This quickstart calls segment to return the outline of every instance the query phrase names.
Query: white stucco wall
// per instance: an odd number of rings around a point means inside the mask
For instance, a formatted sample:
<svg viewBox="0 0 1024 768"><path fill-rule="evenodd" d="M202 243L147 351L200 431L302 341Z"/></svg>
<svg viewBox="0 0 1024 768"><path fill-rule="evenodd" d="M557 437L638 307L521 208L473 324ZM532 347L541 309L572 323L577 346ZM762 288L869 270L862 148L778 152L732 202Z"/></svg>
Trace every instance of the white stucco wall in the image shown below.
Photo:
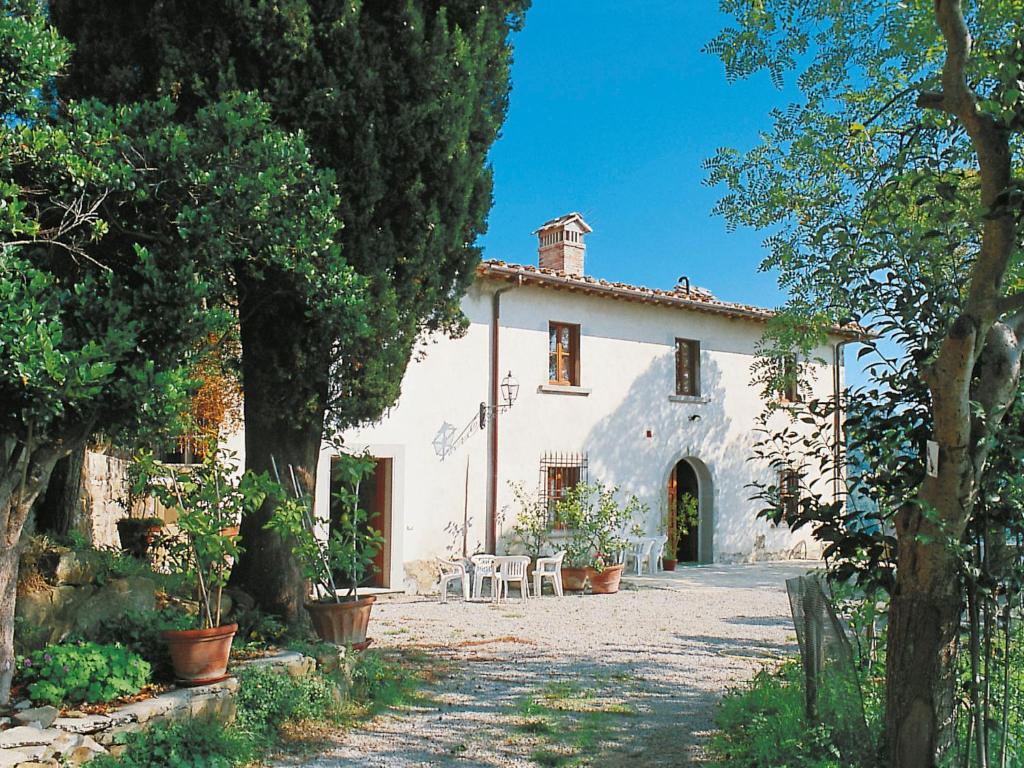
<svg viewBox="0 0 1024 768"><path fill-rule="evenodd" d="M771 479L769 468L751 462L755 420L764 407L759 392L751 383L751 362L764 325L754 321L522 285L501 296L499 379L510 370L521 385L515 407L499 416L498 509L505 512L499 535L500 550L514 519L509 480L537 487L541 455L547 452L586 452L590 479L613 484L648 503L652 511L646 526L653 532L671 468L682 458L695 458L707 468L711 486L714 561L749 557L762 535L762 552L787 552L808 536L758 520L747 484L758 478ZM462 303L471 324L465 338L432 342L423 361L410 363L399 402L379 424L344 434L347 448L367 448L377 456L393 458L392 549L391 585L402 584L402 563L462 552L462 520L468 519L468 551L482 551L485 535L488 470L487 432L471 426L468 439L442 461L431 444L445 422L458 432L475 423L479 405L489 394L491 293L502 284L478 281ZM542 392L548 380L548 321L580 324L581 387L590 391L586 396ZM672 401L675 386L674 347L676 337L701 341L701 402ZM318 509L326 516L329 459L334 449L324 446L318 473ZM814 396L827 397L833 388L831 366L818 366L811 385ZM825 346L817 356L831 361L833 351ZM808 542L811 555L820 548Z"/></svg>

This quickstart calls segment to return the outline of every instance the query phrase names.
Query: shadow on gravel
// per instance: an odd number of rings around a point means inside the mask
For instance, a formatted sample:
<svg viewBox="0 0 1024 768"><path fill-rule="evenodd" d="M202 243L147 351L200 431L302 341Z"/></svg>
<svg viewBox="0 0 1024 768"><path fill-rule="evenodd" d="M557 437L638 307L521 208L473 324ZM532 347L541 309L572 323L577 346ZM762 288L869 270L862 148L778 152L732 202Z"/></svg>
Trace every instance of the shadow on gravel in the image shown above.
<svg viewBox="0 0 1024 768"><path fill-rule="evenodd" d="M678 642L646 648L644 660L629 661L630 646L610 644L603 659L586 656L555 659L519 645L501 643L436 653L454 665L449 675L422 691L414 703L391 711L344 734L338 734L315 755L307 747L300 756L282 757L275 766L406 768L433 766L534 766L545 768L621 767L642 768L695 765L697 735L691 729L692 721L705 721L711 695L707 690L663 681L666 666L679 661L681 655L693 656L698 665L701 658L713 655L737 656L738 667L748 668L752 658L743 656L745 647L767 661L788 648L776 644L706 636L678 636Z"/></svg>

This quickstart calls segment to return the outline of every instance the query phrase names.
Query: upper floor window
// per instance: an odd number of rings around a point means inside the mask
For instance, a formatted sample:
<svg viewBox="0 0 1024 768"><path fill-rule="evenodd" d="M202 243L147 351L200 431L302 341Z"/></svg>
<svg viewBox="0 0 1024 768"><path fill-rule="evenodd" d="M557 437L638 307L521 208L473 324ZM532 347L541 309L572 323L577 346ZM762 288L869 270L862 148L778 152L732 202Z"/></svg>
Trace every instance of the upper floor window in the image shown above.
<svg viewBox="0 0 1024 768"><path fill-rule="evenodd" d="M692 396L696 397L700 395L700 341L676 338L676 395L683 396Z"/></svg>
<svg viewBox="0 0 1024 768"><path fill-rule="evenodd" d="M782 400L786 402L795 403L802 402L803 399L799 384L799 370L795 356L790 355L785 357L782 363L782 385L779 393Z"/></svg>
<svg viewBox="0 0 1024 768"><path fill-rule="evenodd" d="M563 323L551 322L549 326L549 383L570 386L579 386L580 379L579 348L580 326Z"/></svg>

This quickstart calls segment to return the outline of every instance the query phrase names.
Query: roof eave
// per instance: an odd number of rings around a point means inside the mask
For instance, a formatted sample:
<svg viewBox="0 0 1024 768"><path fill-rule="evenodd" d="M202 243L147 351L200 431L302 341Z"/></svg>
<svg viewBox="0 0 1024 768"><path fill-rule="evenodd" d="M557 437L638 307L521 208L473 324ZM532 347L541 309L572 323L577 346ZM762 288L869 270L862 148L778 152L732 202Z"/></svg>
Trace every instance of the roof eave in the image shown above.
<svg viewBox="0 0 1024 768"><path fill-rule="evenodd" d="M691 310L739 319L745 319L763 323L776 316L776 312L769 309L739 307L663 294L651 294L637 287L598 285L565 276L525 270L521 266L483 262L477 267L477 274L481 277L551 287L558 289L603 296L616 299ZM867 340L876 337L862 329L853 329L845 327L833 327L829 333L843 338Z"/></svg>

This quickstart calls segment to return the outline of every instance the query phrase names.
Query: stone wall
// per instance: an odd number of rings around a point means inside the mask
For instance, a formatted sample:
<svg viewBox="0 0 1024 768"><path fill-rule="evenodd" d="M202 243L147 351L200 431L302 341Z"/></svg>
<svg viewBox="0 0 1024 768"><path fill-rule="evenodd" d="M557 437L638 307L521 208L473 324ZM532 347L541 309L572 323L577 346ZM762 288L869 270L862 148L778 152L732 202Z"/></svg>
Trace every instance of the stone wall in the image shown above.
<svg viewBox="0 0 1024 768"><path fill-rule="evenodd" d="M140 730L156 723L195 717L212 717L227 723L235 717L235 698L238 688L238 680L232 677L218 683L198 687L177 689L112 710L104 715L89 715L75 711L60 713L53 707L31 708L24 703L12 720L1 725L13 726L0 732L0 768L58 768L62 766L78 766L113 747L119 735ZM314 659L292 652L282 652L273 656L236 663L234 669L251 666L269 666L297 677L312 675L317 663Z"/></svg>
<svg viewBox="0 0 1024 768"><path fill-rule="evenodd" d="M87 635L103 621L120 617L131 611L153 611L156 606L156 585L153 579L143 576L131 576L109 579L101 584L96 581L101 565L98 553L67 550L56 550L47 556L57 558L52 571L45 573L45 578L23 578L19 585L15 614L24 621L21 642L30 647L40 647L48 643L59 643L71 632ZM26 576L29 569L23 568L21 573Z"/></svg>

